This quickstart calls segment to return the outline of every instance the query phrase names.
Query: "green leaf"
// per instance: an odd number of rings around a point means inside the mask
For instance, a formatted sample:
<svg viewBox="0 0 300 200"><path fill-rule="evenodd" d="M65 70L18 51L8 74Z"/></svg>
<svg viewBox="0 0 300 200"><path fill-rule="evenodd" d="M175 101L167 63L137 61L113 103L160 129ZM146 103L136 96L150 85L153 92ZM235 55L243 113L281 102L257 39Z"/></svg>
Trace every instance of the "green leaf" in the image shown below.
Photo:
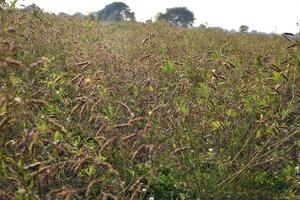
<svg viewBox="0 0 300 200"><path fill-rule="evenodd" d="M222 59L221 58L221 53L218 51L214 51L212 55L212 57L216 60Z"/></svg>
<svg viewBox="0 0 300 200"><path fill-rule="evenodd" d="M260 128L256 133L256 138L260 138L262 133L261 132Z"/></svg>
<svg viewBox="0 0 300 200"><path fill-rule="evenodd" d="M214 131L219 130L221 127L221 123L218 121L213 121L211 124L213 132Z"/></svg>
<svg viewBox="0 0 300 200"><path fill-rule="evenodd" d="M160 47L158 50L158 51L160 54L164 54L166 51L164 47Z"/></svg>
<svg viewBox="0 0 300 200"><path fill-rule="evenodd" d="M12 0L10 3L10 7L13 8L15 8L18 1L19 0Z"/></svg>
<svg viewBox="0 0 300 200"><path fill-rule="evenodd" d="M237 114L234 110L230 109L229 110L228 109L226 113L228 117L232 117L233 118L237 117Z"/></svg>
<svg viewBox="0 0 300 200"><path fill-rule="evenodd" d="M97 158L97 160L101 161L102 162L106 162L107 160L107 158L101 155L100 154Z"/></svg>
<svg viewBox="0 0 300 200"><path fill-rule="evenodd" d="M272 80L273 80L278 83L282 83L284 80L284 79L281 74L282 73L277 72L273 72L273 75Z"/></svg>
<svg viewBox="0 0 300 200"><path fill-rule="evenodd" d="M92 176L95 170L94 166L90 165L88 166L84 169L84 171L90 178Z"/></svg>
<svg viewBox="0 0 300 200"><path fill-rule="evenodd" d="M187 103L186 103L183 101L178 101L177 103L176 101L176 106L178 111L182 113L188 113L189 111L189 107L188 109Z"/></svg>
<svg viewBox="0 0 300 200"><path fill-rule="evenodd" d="M173 73L175 70L170 60L166 60L168 61L165 61L164 65L161 67L162 71L166 73Z"/></svg>
<svg viewBox="0 0 300 200"><path fill-rule="evenodd" d="M201 96L207 97L208 95L208 86L207 86L204 84L200 83L198 89Z"/></svg>
<svg viewBox="0 0 300 200"><path fill-rule="evenodd" d="M63 135L58 131L56 131L53 137L53 140L55 144L56 144L62 140L63 140Z"/></svg>

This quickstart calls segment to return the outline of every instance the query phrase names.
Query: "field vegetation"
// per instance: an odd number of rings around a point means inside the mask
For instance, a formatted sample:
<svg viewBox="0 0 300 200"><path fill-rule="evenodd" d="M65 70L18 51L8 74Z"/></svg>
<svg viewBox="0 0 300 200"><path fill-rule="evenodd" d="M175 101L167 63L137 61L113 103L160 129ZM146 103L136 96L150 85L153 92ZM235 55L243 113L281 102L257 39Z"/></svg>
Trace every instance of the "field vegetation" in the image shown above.
<svg viewBox="0 0 300 200"><path fill-rule="evenodd" d="M162 22L141 24L136 22L106 23L73 17L55 15L38 12L26 13L19 10L0 10L0 199L32 200L37 199L152 199L299 199L300 184L299 180L300 116L300 47L297 40L290 41L279 35L257 35L245 33L233 33L214 28L200 29L176 28Z"/></svg>

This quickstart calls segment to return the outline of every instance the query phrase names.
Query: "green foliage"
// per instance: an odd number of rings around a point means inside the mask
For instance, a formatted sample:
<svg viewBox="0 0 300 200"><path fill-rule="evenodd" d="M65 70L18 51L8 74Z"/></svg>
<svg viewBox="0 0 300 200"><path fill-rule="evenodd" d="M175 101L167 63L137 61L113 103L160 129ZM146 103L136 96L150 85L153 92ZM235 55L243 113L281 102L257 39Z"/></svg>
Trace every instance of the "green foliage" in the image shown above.
<svg viewBox="0 0 300 200"><path fill-rule="evenodd" d="M281 74L282 73L277 72L273 72L273 77L272 78L275 82L280 83L281 83L285 80L284 79Z"/></svg>
<svg viewBox="0 0 300 200"><path fill-rule="evenodd" d="M59 142L63 140L63 135L58 131L57 130L54 134L53 139L54 144L58 144Z"/></svg>
<svg viewBox="0 0 300 200"><path fill-rule="evenodd" d="M10 6L13 8L15 8L18 1L19 0L13 0L10 2Z"/></svg>
<svg viewBox="0 0 300 200"><path fill-rule="evenodd" d="M240 33L247 33L249 31L249 27L245 25L241 25L239 29Z"/></svg>
<svg viewBox="0 0 300 200"><path fill-rule="evenodd" d="M0 0L0 9L2 9L7 5L6 0Z"/></svg>
<svg viewBox="0 0 300 200"><path fill-rule="evenodd" d="M187 28L188 27L192 27L195 19L193 12L184 7L177 7L175 8L171 8L167 9L166 13L159 13L157 17L157 20L164 20L173 25Z"/></svg>
<svg viewBox="0 0 300 200"><path fill-rule="evenodd" d="M207 86L204 84L200 83L198 89L201 96L206 97L209 95L209 90L208 86Z"/></svg>
<svg viewBox="0 0 300 200"><path fill-rule="evenodd" d="M16 4L18 3L18 0L13 0L9 2L8 2L5 0L0 0L0 9L7 8L7 7L12 9L16 8Z"/></svg>
<svg viewBox="0 0 300 200"><path fill-rule="evenodd" d="M165 62L161 68L163 72L168 73L172 73L176 70L175 69L171 61L169 60L165 61Z"/></svg>
<svg viewBox="0 0 300 200"><path fill-rule="evenodd" d="M134 21L135 19L135 15L125 3L121 2L114 2L106 6L102 10L98 12L98 19L102 21Z"/></svg>
<svg viewBox="0 0 300 200"><path fill-rule="evenodd" d="M156 174L153 181L150 186L150 190L148 191L146 196L149 197L146 199L150 199L152 196L155 200L156 198L161 199L190 199L191 197L191 192L187 189L185 189L184 185L182 182L178 182L178 174L175 173L168 168L161 168Z"/></svg>

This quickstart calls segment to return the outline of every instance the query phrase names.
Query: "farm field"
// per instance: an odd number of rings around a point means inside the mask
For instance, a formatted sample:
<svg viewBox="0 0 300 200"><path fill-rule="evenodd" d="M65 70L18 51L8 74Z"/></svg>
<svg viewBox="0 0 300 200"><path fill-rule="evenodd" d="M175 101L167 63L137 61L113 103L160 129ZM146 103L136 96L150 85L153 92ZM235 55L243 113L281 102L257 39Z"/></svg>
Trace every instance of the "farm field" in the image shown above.
<svg viewBox="0 0 300 200"><path fill-rule="evenodd" d="M16 10L0 11L0 200L25 199L119 199L124 200L147 199L151 200L182 199L300 199L300 181L299 155L300 141L300 44L297 40L289 41L281 35L266 35L230 32L217 28L177 28L162 22L148 23L125 22L121 23L103 23L87 19L34 12L27 13Z"/></svg>

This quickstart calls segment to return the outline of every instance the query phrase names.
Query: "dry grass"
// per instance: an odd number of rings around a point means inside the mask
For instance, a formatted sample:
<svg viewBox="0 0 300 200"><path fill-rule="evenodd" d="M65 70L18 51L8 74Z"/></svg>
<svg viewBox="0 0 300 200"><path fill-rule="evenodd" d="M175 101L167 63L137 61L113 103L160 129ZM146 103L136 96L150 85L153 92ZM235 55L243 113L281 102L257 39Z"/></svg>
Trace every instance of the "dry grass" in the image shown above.
<svg viewBox="0 0 300 200"><path fill-rule="evenodd" d="M197 30L178 29L161 23L145 24L128 23L107 25L91 21L38 13L28 14L17 11L0 11L0 148L0 199L148 199L152 197L156 199L296 199L299 194L300 60L298 43L288 49L289 43L279 36L263 36L246 34L230 33L215 29Z"/></svg>

